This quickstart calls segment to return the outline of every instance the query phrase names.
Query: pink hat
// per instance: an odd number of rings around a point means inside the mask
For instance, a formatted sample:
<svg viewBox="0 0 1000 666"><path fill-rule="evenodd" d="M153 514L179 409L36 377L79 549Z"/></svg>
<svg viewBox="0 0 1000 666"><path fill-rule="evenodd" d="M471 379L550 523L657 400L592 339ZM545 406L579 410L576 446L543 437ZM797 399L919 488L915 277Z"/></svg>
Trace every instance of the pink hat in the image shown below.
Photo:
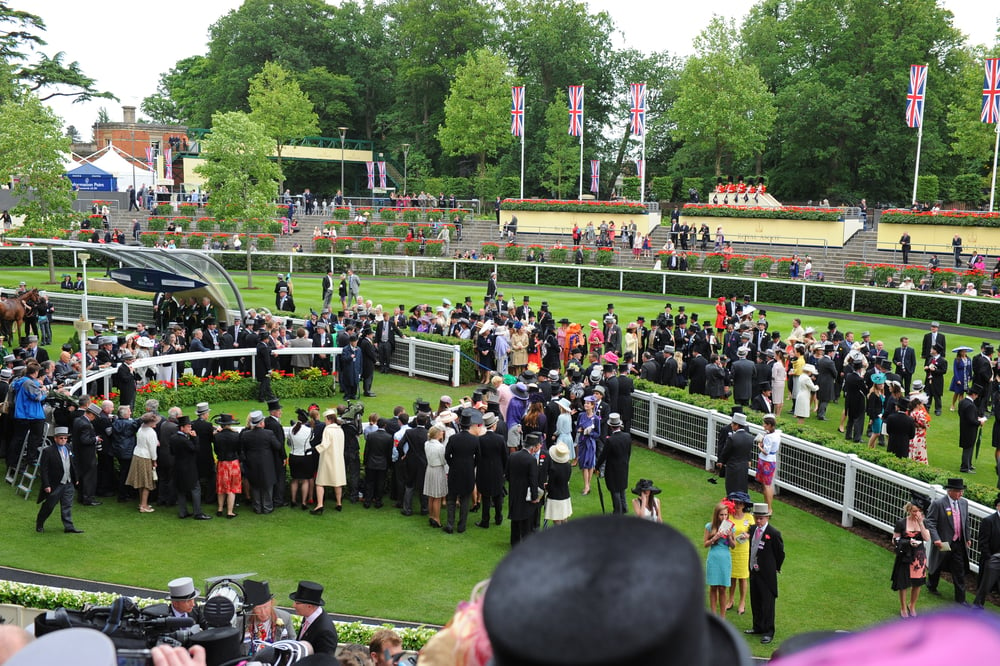
<svg viewBox="0 0 1000 666"><path fill-rule="evenodd" d="M595 319L593 319L589 321L589 326L593 328L599 328L600 324Z"/></svg>

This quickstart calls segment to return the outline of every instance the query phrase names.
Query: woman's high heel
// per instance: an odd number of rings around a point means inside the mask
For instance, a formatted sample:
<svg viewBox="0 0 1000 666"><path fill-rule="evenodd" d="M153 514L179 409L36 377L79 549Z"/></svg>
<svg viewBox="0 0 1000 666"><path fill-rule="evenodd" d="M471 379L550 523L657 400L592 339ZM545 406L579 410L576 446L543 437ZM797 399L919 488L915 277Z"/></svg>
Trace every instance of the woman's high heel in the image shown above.
<svg viewBox="0 0 1000 666"><path fill-rule="evenodd" d="M324 507L320 506L322 507L315 508L309 511L313 515L322 515L324 511Z"/></svg>

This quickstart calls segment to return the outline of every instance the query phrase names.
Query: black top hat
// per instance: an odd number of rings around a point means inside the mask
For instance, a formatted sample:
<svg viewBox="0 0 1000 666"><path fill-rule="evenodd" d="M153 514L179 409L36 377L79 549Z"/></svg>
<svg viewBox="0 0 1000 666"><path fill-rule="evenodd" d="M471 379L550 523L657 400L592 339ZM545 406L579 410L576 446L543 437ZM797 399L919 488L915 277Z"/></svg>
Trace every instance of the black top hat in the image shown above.
<svg viewBox="0 0 1000 666"><path fill-rule="evenodd" d="M248 579L242 582L245 592L245 605L252 607L256 607L269 601L273 598L268 581L257 581Z"/></svg>
<svg viewBox="0 0 1000 666"><path fill-rule="evenodd" d="M462 409L460 420L460 427L467 429L473 425L484 424L482 413L479 410L471 408Z"/></svg>
<svg viewBox="0 0 1000 666"><path fill-rule="evenodd" d="M984 389L982 385L974 383L969 390L969 394L975 394L979 396L983 395Z"/></svg>
<svg viewBox="0 0 1000 666"><path fill-rule="evenodd" d="M234 418L232 414L225 413L221 413L213 419L216 424L220 426L235 425L240 422Z"/></svg>
<svg viewBox="0 0 1000 666"><path fill-rule="evenodd" d="M931 503L931 498L926 495L919 493L915 491L911 491L911 503L919 508L926 513Z"/></svg>
<svg viewBox="0 0 1000 666"><path fill-rule="evenodd" d="M647 479L640 479L632 490L632 493L636 495L640 495L644 492L649 490L653 495L661 493L661 489L655 486L651 480Z"/></svg>
<svg viewBox="0 0 1000 666"><path fill-rule="evenodd" d="M414 409L415 413L429 413L432 411L430 405L426 400L419 399L414 402Z"/></svg>
<svg viewBox="0 0 1000 666"><path fill-rule="evenodd" d="M297 590L289 596L292 601L302 603L318 606L326 606L322 596L324 589L321 584L311 581L299 581Z"/></svg>
<svg viewBox="0 0 1000 666"><path fill-rule="evenodd" d="M177 424L179 429L185 426L190 424L190 418L187 416L182 415L182 416L177 417Z"/></svg>
<svg viewBox="0 0 1000 666"><path fill-rule="evenodd" d="M944 486L945 489L952 490L964 490L967 488L962 478L949 478L947 482Z"/></svg>
<svg viewBox="0 0 1000 666"><path fill-rule="evenodd" d="M282 409L279 399L276 398L271 400L267 401L267 405L268 411L273 411Z"/></svg>
<svg viewBox="0 0 1000 666"><path fill-rule="evenodd" d="M743 666L752 663L747 644L727 624L704 611L701 562L689 540L672 527L633 518L598 516L572 521L557 530L545 530L516 547L497 567L483 601L483 621L492 646L495 666L533 664L598 666L639 663L668 665ZM561 621L547 624L547 631L538 631L538 618L558 615ZM651 578L663 584L649 586ZM642 622L635 622L636 612L642 616ZM580 642L581 633L590 639ZM531 607L531 613L518 612Z"/></svg>

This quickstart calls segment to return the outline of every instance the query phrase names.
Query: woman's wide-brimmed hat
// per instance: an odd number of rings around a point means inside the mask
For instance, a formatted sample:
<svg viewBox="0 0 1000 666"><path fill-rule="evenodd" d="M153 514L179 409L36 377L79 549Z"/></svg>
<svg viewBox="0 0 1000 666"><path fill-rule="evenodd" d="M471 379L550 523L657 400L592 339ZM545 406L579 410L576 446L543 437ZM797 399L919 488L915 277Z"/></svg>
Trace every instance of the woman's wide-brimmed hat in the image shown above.
<svg viewBox="0 0 1000 666"><path fill-rule="evenodd" d="M632 493L636 495L640 495L644 492L648 491L655 495L660 493L661 489L655 486L650 479L640 479L632 490Z"/></svg>

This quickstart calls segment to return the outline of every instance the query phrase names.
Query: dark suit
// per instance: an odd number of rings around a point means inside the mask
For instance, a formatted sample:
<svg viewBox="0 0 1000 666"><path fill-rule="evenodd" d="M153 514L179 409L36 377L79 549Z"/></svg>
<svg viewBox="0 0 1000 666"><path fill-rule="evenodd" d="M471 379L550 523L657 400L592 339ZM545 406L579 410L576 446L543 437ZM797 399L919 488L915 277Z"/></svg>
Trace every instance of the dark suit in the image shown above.
<svg viewBox="0 0 1000 666"><path fill-rule="evenodd" d="M198 454L198 443L196 438L190 437L183 432L179 431L170 437L168 444L174 457L174 483L177 493L178 516L182 518L192 515L187 512L187 498L190 494L192 500L193 515L202 514L201 499L201 494L197 464Z"/></svg>
<svg viewBox="0 0 1000 666"><path fill-rule="evenodd" d="M909 393L912 376L916 368L916 357L915 350L911 347L899 347L894 350L892 362L895 365L897 374L901 377L904 389L904 393Z"/></svg>
<svg viewBox="0 0 1000 666"><path fill-rule="evenodd" d="M688 389L691 394L706 394L706 369L708 362L704 356L700 355L691 359L687 365L687 369L689 381Z"/></svg>
<svg viewBox="0 0 1000 666"><path fill-rule="evenodd" d="M975 444L980 432L979 411L974 401L966 395L958 405L958 414L960 425L959 445L962 451L961 471L966 472L972 468L972 457Z"/></svg>
<svg viewBox="0 0 1000 666"><path fill-rule="evenodd" d="M978 538L980 550L979 567L979 585L973 605L982 608L987 596L1000 578L1000 513L995 512L981 520Z"/></svg>
<svg viewBox="0 0 1000 666"><path fill-rule="evenodd" d="M392 354L395 348L396 342L396 338L402 335L395 321L391 318L378 322L375 331L375 336L374 341L377 347L380 371L385 374L390 373L390 365Z"/></svg>
<svg viewBox="0 0 1000 666"><path fill-rule="evenodd" d="M740 491L748 494L748 473L749 463L754 446L754 437L746 430L742 428L730 432L726 438L722 451L719 457L719 463L725 467L725 483L727 496L733 492Z"/></svg>
<svg viewBox="0 0 1000 666"><path fill-rule="evenodd" d="M938 345L943 349L947 349L946 337L944 333L938 332L935 338L933 332L928 332L923 336L921 352L921 357L927 360L930 356L930 352L931 348L934 344ZM935 340L932 342L932 337Z"/></svg>
<svg viewBox="0 0 1000 666"><path fill-rule="evenodd" d="M71 427L71 438L79 481L81 503L86 504L95 501L97 474L97 434L93 424L86 414L82 414L73 421Z"/></svg>
<svg viewBox="0 0 1000 666"><path fill-rule="evenodd" d="M781 571L785 556L781 533L768 523L757 535L757 528L751 530L750 567L749 585L753 618L753 632L773 637L774 631L775 601L778 596L777 574Z"/></svg>
<svg viewBox="0 0 1000 666"><path fill-rule="evenodd" d="M885 420L887 436L887 451L901 458L907 458L909 453L909 443L916 434L914 419L906 411L898 410L890 414Z"/></svg>
<svg viewBox="0 0 1000 666"><path fill-rule="evenodd" d="M273 488L276 482L274 455L284 446L275 439L272 431L259 427L253 427L242 430L239 441L243 455L241 460L245 463L246 477L250 481L254 513L271 513L273 509Z"/></svg>
<svg viewBox="0 0 1000 666"><path fill-rule="evenodd" d="M726 369L714 363L711 363L706 366L705 373L705 393L711 398L721 399L725 397L727 384L729 380L729 374Z"/></svg>
<svg viewBox="0 0 1000 666"><path fill-rule="evenodd" d="M864 418L866 413L867 397L867 389L864 378L852 369L845 377L844 384L844 405L847 416L846 431L845 438L856 442L860 442L864 432Z"/></svg>
<svg viewBox="0 0 1000 666"><path fill-rule="evenodd" d="M539 480L539 473L538 464L534 456L527 449L521 449L512 454L509 458L507 468L507 477L509 484L508 516L511 522L511 545L514 546L530 533L533 520L536 513L536 506L532 503L538 500Z"/></svg>
<svg viewBox="0 0 1000 666"><path fill-rule="evenodd" d="M751 406L751 410L764 414L768 414L773 413L773 403L771 399L761 394L754 397Z"/></svg>
<svg viewBox="0 0 1000 666"><path fill-rule="evenodd" d="M319 615L307 628L305 632L299 631L298 640L309 642L312 646L315 654L325 653L332 656L336 653L338 641L338 633L329 614L322 610Z"/></svg>
<svg viewBox="0 0 1000 666"><path fill-rule="evenodd" d="M926 514L925 525L929 530L932 542L949 543L951 550L947 552L942 551L935 546L931 549L928 567L928 590L936 591L939 583L941 570L947 567L953 577L955 601L959 603L965 603L965 573L968 567L967 541L970 541L968 501L963 498L956 500L959 512L960 534L955 533L951 498L946 495L932 502Z"/></svg>
<svg viewBox="0 0 1000 666"><path fill-rule="evenodd" d="M476 472L476 479L477 489L480 494L482 503L482 514L479 526L485 528L489 526L490 510L494 511L496 524L501 525L503 511L504 475L507 465L509 453L505 439L494 431L488 431L479 438L479 457Z"/></svg>
<svg viewBox="0 0 1000 666"><path fill-rule="evenodd" d="M358 346L360 350L362 361L362 370L361 374L363 394L367 397L372 397L371 392L376 363L378 359L376 347L370 337L366 335L359 342Z"/></svg>
<svg viewBox="0 0 1000 666"><path fill-rule="evenodd" d="M606 463L604 474L606 486L610 492L614 513L623 515L627 513L627 503L625 497L625 493L628 488L628 478L631 449L631 434L620 430L610 435L596 463L597 469Z"/></svg>
<svg viewBox="0 0 1000 666"><path fill-rule="evenodd" d="M469 508L470 497L475 486L476 474L475 470L478 463L479 453L479 438L467 431L463 431L450 438L446 446L445 459L449 466L448 478L447 513L447 524L444 531L450 532L455 524L456 503L461 508L457 526L458 533L465 532Z"/></svg>
<svg viewBox="0 0 1000 666"><path fill-rule="evenodd" d="M57 504L61 506L61 517L64 528L68 530L75 529L71 512L75 492L74 488L78 483L76 461L71 449L66 446L69 482L64 484L62 480L66 470L57 445L51 445L42 449L39 457L38 476L40 485L37 503L41 504L36 520L36 528L42 528ZM46 493L46 487L51 490Z"/></svg>
<svg viewBox="0 0 1000 666"><path fill-rule="evenodd" d="M365 469L366 487L364 498L364 506L367 507L374 503L376 508L382 508L382 500L385 490L385 484L391 459L393 444L393 438L385 430L380 428L368 434L365 439L364 464Z"/></svg>
<svg viewBox="0 0 1000 666"><path fill-rule="evenodd" d="M754 363L747 359L741 359L734 362L731 369L733 388L733 395L735 403L741 405L749 405L752 397L756 370Z"/></svg>

